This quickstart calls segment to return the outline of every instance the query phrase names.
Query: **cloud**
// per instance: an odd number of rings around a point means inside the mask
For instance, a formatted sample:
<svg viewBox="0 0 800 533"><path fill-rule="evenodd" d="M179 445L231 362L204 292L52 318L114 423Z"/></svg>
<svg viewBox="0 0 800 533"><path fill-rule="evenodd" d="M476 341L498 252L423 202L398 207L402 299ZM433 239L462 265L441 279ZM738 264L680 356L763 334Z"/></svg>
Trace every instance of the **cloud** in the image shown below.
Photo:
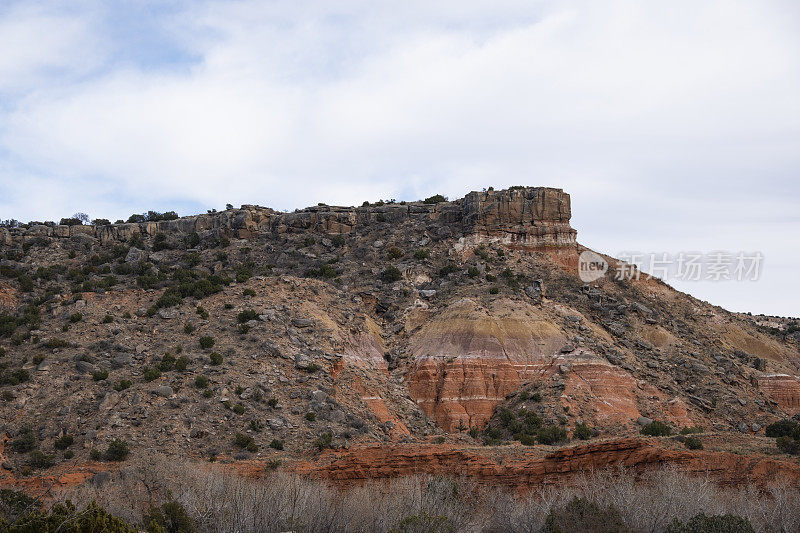
<svg viewBox="0 0 800 533"><path fill-rule="evenodd" d="M0 28L9 28L8 35L28 35L28 28L47 28L48 38L29 50L33 60L19 56L0 65L15 92L0 108L0 211L17 218L56 218L77 209L114 219L144 209L172 209L178 202L195 211L229 202L292 208L320 202L351 204L378 198L414 199L441 192L454 198L474 189L522 184L560 186L573 195L574 223L583 242L611 252L649 245L645 252L692 243L755 249L800 260L781 245L799 226L794 214L800 189L793 179L800 167L800 70L796 6L788 2L753 2L644 4L637 2L409 2L399 6L376 2L242 2L184 3L165 13L164 3L153 2L158 17L127 22L128 31L114 31L122 17L90 3L72 14L14 10L0 15ZM164 43L162 57L138 51L131 26ZM41 190L58 191L57 200L40 200ZM739 300L722 296L716 300L736 307ZM796 309L787 301L780 310Z"/></svg>

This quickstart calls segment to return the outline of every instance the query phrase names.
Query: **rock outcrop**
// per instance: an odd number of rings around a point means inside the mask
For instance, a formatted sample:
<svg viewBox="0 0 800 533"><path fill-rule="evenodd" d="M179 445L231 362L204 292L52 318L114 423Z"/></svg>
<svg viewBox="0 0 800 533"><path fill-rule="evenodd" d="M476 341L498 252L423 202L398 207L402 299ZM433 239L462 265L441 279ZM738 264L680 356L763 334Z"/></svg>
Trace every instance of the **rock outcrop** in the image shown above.
<svg viewBox="0 0 800 533"><path fill-rule="evenodd" d="M570 197L560 189L537 187L526 187L499 191L473 192L459 200L429 204L421 202L397 203L352 207L320 205L288 213L253 205L244 205L240 208L164 221L99 225L63 225L33 223L24 227L0 229L0 246L41 238L94 238L103 243L129 241L134 235L151 236L161 233L186 235L196 233L201 236L224 236L249 239L264 233L316 232L332 235L352 233L377 223L401 224L407 222L438 223L468 236L475 235L517 245L559 247L575 245L576 231L570 227Z"/></svg>

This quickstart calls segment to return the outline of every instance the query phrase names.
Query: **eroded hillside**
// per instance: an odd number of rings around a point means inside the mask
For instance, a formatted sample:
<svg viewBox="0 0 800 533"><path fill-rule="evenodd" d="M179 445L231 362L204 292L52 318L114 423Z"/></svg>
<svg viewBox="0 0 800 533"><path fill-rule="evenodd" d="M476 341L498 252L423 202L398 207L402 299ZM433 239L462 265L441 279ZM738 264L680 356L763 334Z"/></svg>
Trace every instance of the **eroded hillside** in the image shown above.
<svg viewBox="0 0 800 533"><path fill-rule="evenodd" d="M544 451L566 440L633 437L650 420L664 421L674 429L703 427L718 450L750 437L758 454L773 449L763 435L765 425L800 412L800 355L795 321L778 327L701 302L654 279L616 280L613 273L587 285L578 279L576 267L581 247L571 226L569 196L558 189L520 188L475 193L455 202L387 204L342 208L323 205L288 214L253 206L175 220L94 226L33 225L0 229L2 385L3 467L16 478L69 458L96 460L114 439L125 441L133 454L164 453L203 459L303 460L323 449L373 449L377 447L446 442L458 447L491 447L518 441Z"/></svg>

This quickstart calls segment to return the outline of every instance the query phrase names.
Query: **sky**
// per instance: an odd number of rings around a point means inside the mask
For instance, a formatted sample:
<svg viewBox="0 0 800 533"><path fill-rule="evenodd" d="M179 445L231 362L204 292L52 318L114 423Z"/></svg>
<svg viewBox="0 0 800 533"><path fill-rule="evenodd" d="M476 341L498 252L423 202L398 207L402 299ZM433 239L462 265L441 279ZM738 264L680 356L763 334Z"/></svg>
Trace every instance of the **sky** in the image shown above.
<svg viewBox="0 0 800 533"><path fill-rule="evenodd" d="M0 14L0 219L57 220L79 211L113 220L149 210L175 210L184 215L248 203L289 210L319 203L354 205L379 199L415 200L439 193L455 199L473 190L521 185L560 187L570 194L579 242L603 253L762 252L764 259L758 281L669 281L679 289L734 311L800 316L800 84L800 3L793 1L490 1L200 1L120 0L26 1L2 0Z"/></svg>

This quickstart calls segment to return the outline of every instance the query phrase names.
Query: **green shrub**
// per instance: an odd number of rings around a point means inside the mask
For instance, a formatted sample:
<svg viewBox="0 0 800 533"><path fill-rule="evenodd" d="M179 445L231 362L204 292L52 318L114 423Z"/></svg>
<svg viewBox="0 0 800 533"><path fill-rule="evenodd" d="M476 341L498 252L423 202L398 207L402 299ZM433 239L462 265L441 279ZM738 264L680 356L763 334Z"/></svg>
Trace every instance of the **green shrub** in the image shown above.
<svg viewBox="0 0 800 533"><path fill-rule="evenodd" d="M40 450L36 449L30 452L29 457L28 463L31 467L36 468L44 469L49 468L54 465L54 456L46 454Z"/></svg>
<svg viewBox="0 0 800 533"><path fill-rule="evenodd" d="M316 414L312 412L307 412L305 416L305 419L312 422L316 420Z"/></svg>
<svg viewBox="0 0 800 533"><path fill-rule="evenodd" d="M593 533L626 533L630 530L626 526L618 509L612 505L603 507L585 498L575 497L564 506L551 509L545 521L545 525L541 532L546 533L565 533L570 532Z"/></svg>
<svg viewBox="0 0 800 533"><path fill-rule="evenodd" d="M445 277L460 270L455 264L451 263L449 263L449 264L443 267L439 270L439 276L441 277Z"/></svg>
<svg viewBox="0 0 800 533"><path fill-rule="evenodd" d="M239 415L244 414L245 410L245 407L240 403L235 404L232 409L234 413L238 414Z"/></svg>
<svg viewBox="0 0 800 533"><path fill-rule="evenodd" d="M220 365L223 361L223 357L220 353L216 352L212 352L209 357L210 357L210 363L215 366L216 366Z"/></svg>
<svg viewBox="0 0 800 533"><path fill-rule="evenodd" d="M123 440L117 438L110 443L105 453L106 459L112 461L124 461L129 454L129 449L127 443Z"/></svg>
<svg viewBox="0 0 800 533"><path fill-rule="evenodd" d="M93 460L97 461L101 459L102 455L100 451L95 449L91 449L93 450L90 450L90 458Z"/></svg>
<svg viewBox="0 0 800 533"><path fill-rule="evenodd" d="M594 433L592 429L584 423L576 425L573 432L574 437L580 440L587 440L593 437Z"/></svg>
<svg viewBox="0 0 800 533"><path fill-rule="evenodd" d="M269 398L267 401L268 406L272 408L275 408L278 404L279 403L277 399L275 398Z"/></svg>
<svg viewBox="0 0 800 533"><path fill-rule="evenodd" d="M247 288L243 290L242 295L245 297L252 297L256 296L256 291L250 288Z"/></svg>
<svg viewBox="0 0 800 533"><path fill-rule="evenodd" d="M394 266L390 266L383 270L380 275L380 279L385 283L392 283L398 281L402 278L402 275L398 268Z"/></svg>
<svg viewBox="0 0 800 533"><path fill-rule="evenodd" d="M188 357L184 355L178 357L175 363L175 370L179 372L183 372L187 369L189 361Z"/></svg>
<svg viewBox="0 0 800 533"><path fill-rule="evenodd" d="M480 271L477 267L473 266L470 266L467 271L468 276L471 278L475 278L479 276L480 275Z"/></svg>
<svg viewBox="0 0 800 533"><path fill-rule="evenodd" d="M213 337L207 336L203 336L199 338L199 343L202 349L209 349L213 347L215 344L215 340Z"/></svg>
<svg viewBox="0 0 800 533"><path fill-rule="evenodd" d="M251 445L254 441L253 437L244 433L236 433L234 439L234 444L241 448L246 448Z"/></svg>
<svg viewBox="0 0 800 533"><path fill-rule="evenodd" d="M430 250L423 248L418 248L414 253L414 258L418 260L423 260L429 258L430 254Z"/></svg>
<svg viewBox="0 0 800 533"><path fill-rule="evenodd" d="M107 370L97 370L93 372L92 376L94 381L102 381L107 379L109 374Z"/></svg>
<svg viewBox="0 0 800 533"><path fill-rule="evenodd" d="M270 442L269 447L276 450L283 450L284 448L284 441L279 439L274 439Z"/></svg>
<svg viewBox="0 0 800 533"><path fill-rule="evenodd" d="M143 373L143 377L147 382L151 382L161 377L161 372L159 368L154 366L150 368L146 368Z"/></svg>
<svg viewBox="0 0 800 533"><path fill-rule="evenodd" d="M12 450L18 453L25 453L33 450L36 446L36 436L31 428L26 427L21 429L18 436L10 442Z"/></svg>
<svg viewBox="0 0 800 533"><path fill-rule="evenodd" d="M643 426L641 430L641 434L651 436L669 436L671 433L671 428L666 424L660 421L655 420Z"/></svg>
<svg viewBox="0 0 800 533"><path fill-rule="evenodd" d="M703 449L703 444L700 438L694 437L687 437L684 441L685 447L691 450L699 450Z"/></svg>
<svg viewBox="0 0 800 533"><path fill-rule="evenodd" d="M675 518L666 529L666 533L754 533L754 529L748 519L729 514L712 516L706 516L703 512L696 515L684 523Z"/></svg>
<svg viewBox="0 0 800 533"><path fill-rule="evenodd" d="M554 444L567 441L567 431L562 427L555 425L548 425L537 430L536 437L538 442L542 444Z"/></svg>
<svg viewBox="0 0 800 533"><path fill-rule="evenodd" d="M792 420L786 419L768 425L765 429L765 436L775 438L783 436L797 436L800 432L800 424Z"/></svg>
<svg viewBox="0 0 800 533"><path fill-rule="evenodd" d="M208 387L209 381L208 377L204 375L198 375L195 379L194 383L197 388L203 389Z"/></svg>
<svg viewBox="0 0 800 533"><path fill-rule="evenodd" d="M106 314L102 320L103 325L104 324L108 324L113 322L114 320L112 315Z"/></svg>
<svg viewBox="0 0 800 533"><path fill-rule="evenodd" d="M253 310L244 310L237 315L237 319L238 323L242 324L258 318L258 313Z"/></svg>
<svg viewBox="0 0 800 533"><path fill-rule="evenodd" d="M314 447L320 450L327 448L331 446L333 435L329 432L325 432L318 437L314 442Z"/></svg>
<svg viewBox="0 0 800 533"><path fill-rule="evenodd" d="M447 198L440 194L436 194L423 200L423 203L428 204L435 204L443 202L447 202Z"/></svg>
<svg viewBox="0 0 800 533"><path fill-rule="evenodd" d="M63 450L67 448L73 444L74 440L71 435L66 434L61 437L55 440L54 445L55 449Z"/></svg>
<svg viewBox="0 0 800 533"><path fill-rule="evenodd" d="M499 293L499 288L497 287L491 287L489 291L490 294L495 295Z"/></svg>
<svg viewBox="0 0 800 533"><path fill-rule="evenodd" d="M391 260L399 259L403 254L402 250L397 247L393 246L387 249L387 257L390 261Z"/></svg>
<svg viewBox="0 0 800 533"><path fill-rule="evenodd" d="M83 315L81 313L77 312L70 315L69 320L71 323L75 323L79 322L83 319Z"/></svg>
<svg viewBox="0 0 800 533"><path fill-rule="evenodd" d="M194 522L185 509L181 504L175 501L169 501L158 507L151 507L143 517L143 525L145 525L147 533L194 533L196 530Z"/></svg>
<svg viewBox="0 0 800 533"><path fill-rule="evenodd" d="M115 390L118 391L126 390L132 386L132 382L130 380L124 379L118 382L114 387Z"/></svg>
<svg viewBox="0 0 800 533"><path fill-rule="evenodd" d="M183 329L185 334L190 334L194 332L196 328L195 327L191 322L186 322L184 325Z"/></svg>

